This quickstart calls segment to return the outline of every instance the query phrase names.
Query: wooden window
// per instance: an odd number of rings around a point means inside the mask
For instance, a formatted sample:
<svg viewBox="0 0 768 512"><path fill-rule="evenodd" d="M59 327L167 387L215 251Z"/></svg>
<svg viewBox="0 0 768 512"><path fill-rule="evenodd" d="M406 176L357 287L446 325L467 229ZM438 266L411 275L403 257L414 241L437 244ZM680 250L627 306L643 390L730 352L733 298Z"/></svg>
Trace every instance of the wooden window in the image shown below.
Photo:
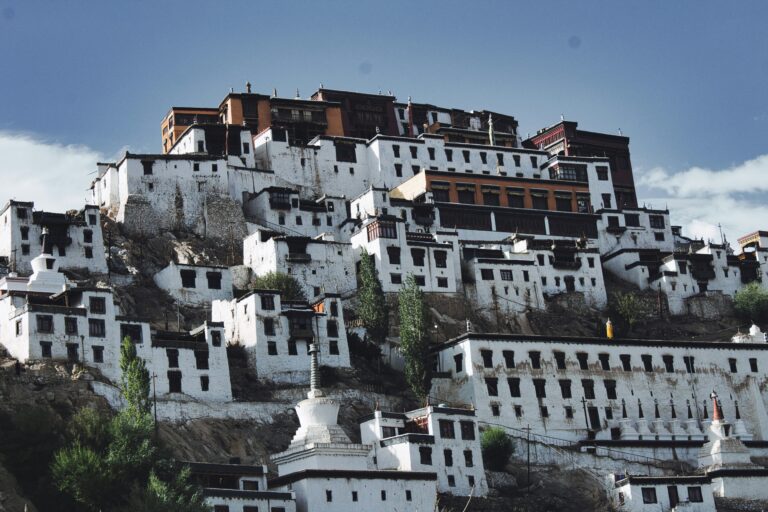
<svg viewBox="0 0 768 512"><path fill-rule="evenodd" d="M520 384L520 378L515 377L511 377L507 379L510 393L510 396L515 397L521 397Z"/></svg>
<svg viewBox="0 0 768 512"><path fill-rule="evenodd" d="M486 368L492 368L493 366L493 352L490 350L482 350L480 351L484 366Z"/></svg>
<svg viewBox="0 0 768 512"><path fill-rule="evenodd" d="M567 399L572 398L571 385L571 381L567 379L562 379L558 381L560 386L562 398Z"/></svg>
<svg viewBox="0 0 768 512"><path fill-rule="evenodd" d="M594 386L594 381L591 379L582 379L583 393L584 391L584 398L589 399L595 399Z"/></svg>
<svg viewBox="0 0 768 512"><path fill-rule="evenodd" d="M455 439L454 422L450 420L439 420L439 424L440 436L442 438L451 439Z"/></svg>
<svg viewBox="0 0 768 512"><path fill-rule="evenodd" d="M182 373L179 371L168 371L167 375L169 383L169 393L182 393Z"/></svg>
<svg viewBox="0 0 768 512"><path fill-rule="evenodd" d="M196 271L191 269L180 269L180 275L182 283L183 288L196 288Z"/></svg>
<svg viewBox="0 0 768 512"><path fill-rule="evenodd" d="M498 378L485 377L485 382L487 390L489 396L498 396Z"/></svg>
<svg viewBox="0 0 768 512"><path fill-rule="evenodd" d="M53 333L53 315L36 315L37 332L42 333Z"/></svg>
<svg viewBox="0 0 768 512"><path fill-rule="evenodd" d="M545 379L533 379L533 382L535 390L535 394L537 398L545 398L546 394L545 383L546 383Z"/></svg>
<svg viewBox="0 0 768 512"><path fill-rule="evenodd" d="M105 337L105 321L101 319L89 319L89 335L92 337Z"/></svg>

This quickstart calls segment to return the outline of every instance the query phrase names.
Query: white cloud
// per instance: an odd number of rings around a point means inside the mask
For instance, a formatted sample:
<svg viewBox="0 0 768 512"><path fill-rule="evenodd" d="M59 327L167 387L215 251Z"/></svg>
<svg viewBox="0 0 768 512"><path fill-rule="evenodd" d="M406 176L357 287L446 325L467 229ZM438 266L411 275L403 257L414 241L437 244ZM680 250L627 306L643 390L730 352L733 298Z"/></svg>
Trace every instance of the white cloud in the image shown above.
<svg viewBox="0 0 768 512"><path fill-rule="evenodd" d="M736 238L750 232L768 227L768 155L762 155L755 158L722 170L714 170L697 167L674 173L662 168L637 173L637 180L642 196L643 189L647 189L651 198L642 199L659 207L664 204L669 206L672 223L682 225L685 235L720 241L718 223L734 247Z"/></svg>
<svg viewBox="0 0 768 512"><path fill-rule="evenodd" d="M0 179L4 186L0 195L0 208L10 199L35 202L35 209L58 212L82 208L87 198L87 190L96 170L96 162L102 161L104 157L96 151L85 146L73 145L65 145L43 141L28 135L5 132L0 132Z"/></svg>

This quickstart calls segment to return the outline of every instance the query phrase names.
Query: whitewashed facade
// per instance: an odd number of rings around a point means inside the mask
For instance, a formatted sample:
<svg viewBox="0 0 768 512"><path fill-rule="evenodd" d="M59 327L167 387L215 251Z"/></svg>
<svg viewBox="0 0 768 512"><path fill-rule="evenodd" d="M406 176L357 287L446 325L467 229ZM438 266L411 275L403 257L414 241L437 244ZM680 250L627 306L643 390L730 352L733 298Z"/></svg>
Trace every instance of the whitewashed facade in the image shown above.
<svg viewBox="0 0 768 512"><path fill-rule="evenodd" d="M255 290L239 298L229 301L214 301L212 305L212 317L214 321L223 323L226 341L230 344L244 346L249 362L259 378L277 382L294 383L306 383L309 376L309 345L314 342L318 345L320 365L345 369L351 366L341 301L338 295L326 294L316 298L312 303L283 301L277 291Z"/></svg>
<svg viewBox="0 0 768 512"><path fill-rule="evenodd" d="M433 233L407 231L403 219L389 215L364 219L358 230L351 237L352 247L358 251L358 258L364 249L373 257L384 292L398 292L408 275L413 275L423 292L455 293L459 285L460 269L457 233L448 231L437 231Z"/></svg>
<svg viewBox="0 0 768 512"><path fill-rule="evenodd" d="M348 294L356 290L355 270L351 244L335 241L326 236L315 238L292 236L276 236L274 232L259 230L247 237L243 242L243 262L258 276L273 272L288 274L294 277L303 288L306 297L315 297L325 293Z"/></svg>
<svg viewBox="0 0 768 512"><path fill-rule="evenodd" d="M712 490L711 479L706 476L641 476L620 474L610 476L610 494L614 505L620 510L630 512L656 512L660 510L674 510L680 512L711 512L716 510Z"/></svg>
<svg viewBox="0 0 768 512"><path fill-rule="evenodd" d="M363 419L360 426L362 443L374 446L371 452L374 467L378 469L405 471L435 471L438 475L438 491L463 496L485 496L488 491L480 445L480 435L475 422L475 412L470 410L430 406L426 408L402 413L393 413L377 411Z"/></svg>
<svg viewBox="0 0 768 512"><path fill-rule="evenodd" d="M768 364L768 345L760 344L604 339L468 333L433 348L439 377L433 380L432 394L438 401L476 408L478 423L500 424L517 430L529 424L533 431L571 440L593 438L620 441L702 440L709 415L707 397L713 389L734 399L725 406L727 413L740 418L745 425L743 439L766 439L768 435L768 413L763 395Z"/></svg>
<svg viewBox="0 0 768 512"><path fill-rule="evenodd" d="M0 213L0 256L6 259L10 268L23 275L29 275L32 271L31 260L41 253L43 230L47 231L47 250L56 256L58 266L62 269L86 269L95 274L107 273L107 264L101 227L100 210L94 206L86 206L78 212L54 213L35 211L33 202L9 201Z"/></svg>
<svg viewBox="0 0 768 512"><path fill-rule="evenodd" d="M169 265L156 274L153 278L156 285L170 294L175 300L187 304L208 306L213 300L231 300L233 296L233 284L232 275L228 267L211 265L194 265L171 262Z"/></svg>

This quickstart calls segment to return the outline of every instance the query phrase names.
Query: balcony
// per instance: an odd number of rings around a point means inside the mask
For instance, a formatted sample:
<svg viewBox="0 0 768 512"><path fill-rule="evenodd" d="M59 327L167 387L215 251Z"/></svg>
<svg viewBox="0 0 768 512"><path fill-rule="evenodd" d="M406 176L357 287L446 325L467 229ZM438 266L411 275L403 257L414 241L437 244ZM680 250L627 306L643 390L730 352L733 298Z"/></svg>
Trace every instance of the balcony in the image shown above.
<svg viewBox="0 0 768 512"><path fill-rule="evenodd" d="M575 270L579 269L582 265L582 261L580 259L574 260L559 260L555 259L552 264L553 268L563 270Z"/></svg>
<svg viewBox="0 0 768 512"><path fill-rule="evenodd" d="M307 263L311 262L311 255L304 253L290 253L285 258L286 262L297 263Z"/></svg>
<svg viewBox="0 0 768 512"><path fill-rule="evenodd" d="M278 197L269 197L269 204L271 209L277 209L290 210L291 206L290 199L286 199Z"/></svg>

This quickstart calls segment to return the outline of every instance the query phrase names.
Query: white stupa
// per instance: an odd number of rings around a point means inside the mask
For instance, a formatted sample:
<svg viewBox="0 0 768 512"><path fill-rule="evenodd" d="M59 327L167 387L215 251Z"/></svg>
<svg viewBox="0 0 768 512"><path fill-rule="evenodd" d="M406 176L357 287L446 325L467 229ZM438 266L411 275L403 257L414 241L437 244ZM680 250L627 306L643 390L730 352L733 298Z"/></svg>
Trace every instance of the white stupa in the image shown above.
<svg viewBox="0 0 768 512"><path fill-rule="evenodd" d="M68 283L66 277L59 270L59 265L57 259L46 250L48 231L45 227L42 233L42 247L41 254L31 260L31 264L33 272L27 284L27 290L31 292L35 292L55 294L64 291L68 288Z"/></svg>
<svg viewBox="0 0 768 512"><path fill-rule="evenodd" d="M368 466L368 454L372 447L368 445L351 443L350 439L338 424L339 403L325 396L319 385L317 346L312 344L309 350L311 358L310 379L310 389L307 399L300 401L295 408L301 424L287 450L271 456L271 460L278 466L278 476L310 469L327 469L366 470Z"/></svg>
<svg viewBox="0 0 768 512"><path fill-rule="evenodd" d="M730 435L731 424L724 419L717 395L713 390L710 396L713 402L713 409L712 420L706 431L708 440L699 450L698 462L699 468L709 472L725 469L738 469L755 468L759 467L751 462L750 453L742 441Z"/></svg>

